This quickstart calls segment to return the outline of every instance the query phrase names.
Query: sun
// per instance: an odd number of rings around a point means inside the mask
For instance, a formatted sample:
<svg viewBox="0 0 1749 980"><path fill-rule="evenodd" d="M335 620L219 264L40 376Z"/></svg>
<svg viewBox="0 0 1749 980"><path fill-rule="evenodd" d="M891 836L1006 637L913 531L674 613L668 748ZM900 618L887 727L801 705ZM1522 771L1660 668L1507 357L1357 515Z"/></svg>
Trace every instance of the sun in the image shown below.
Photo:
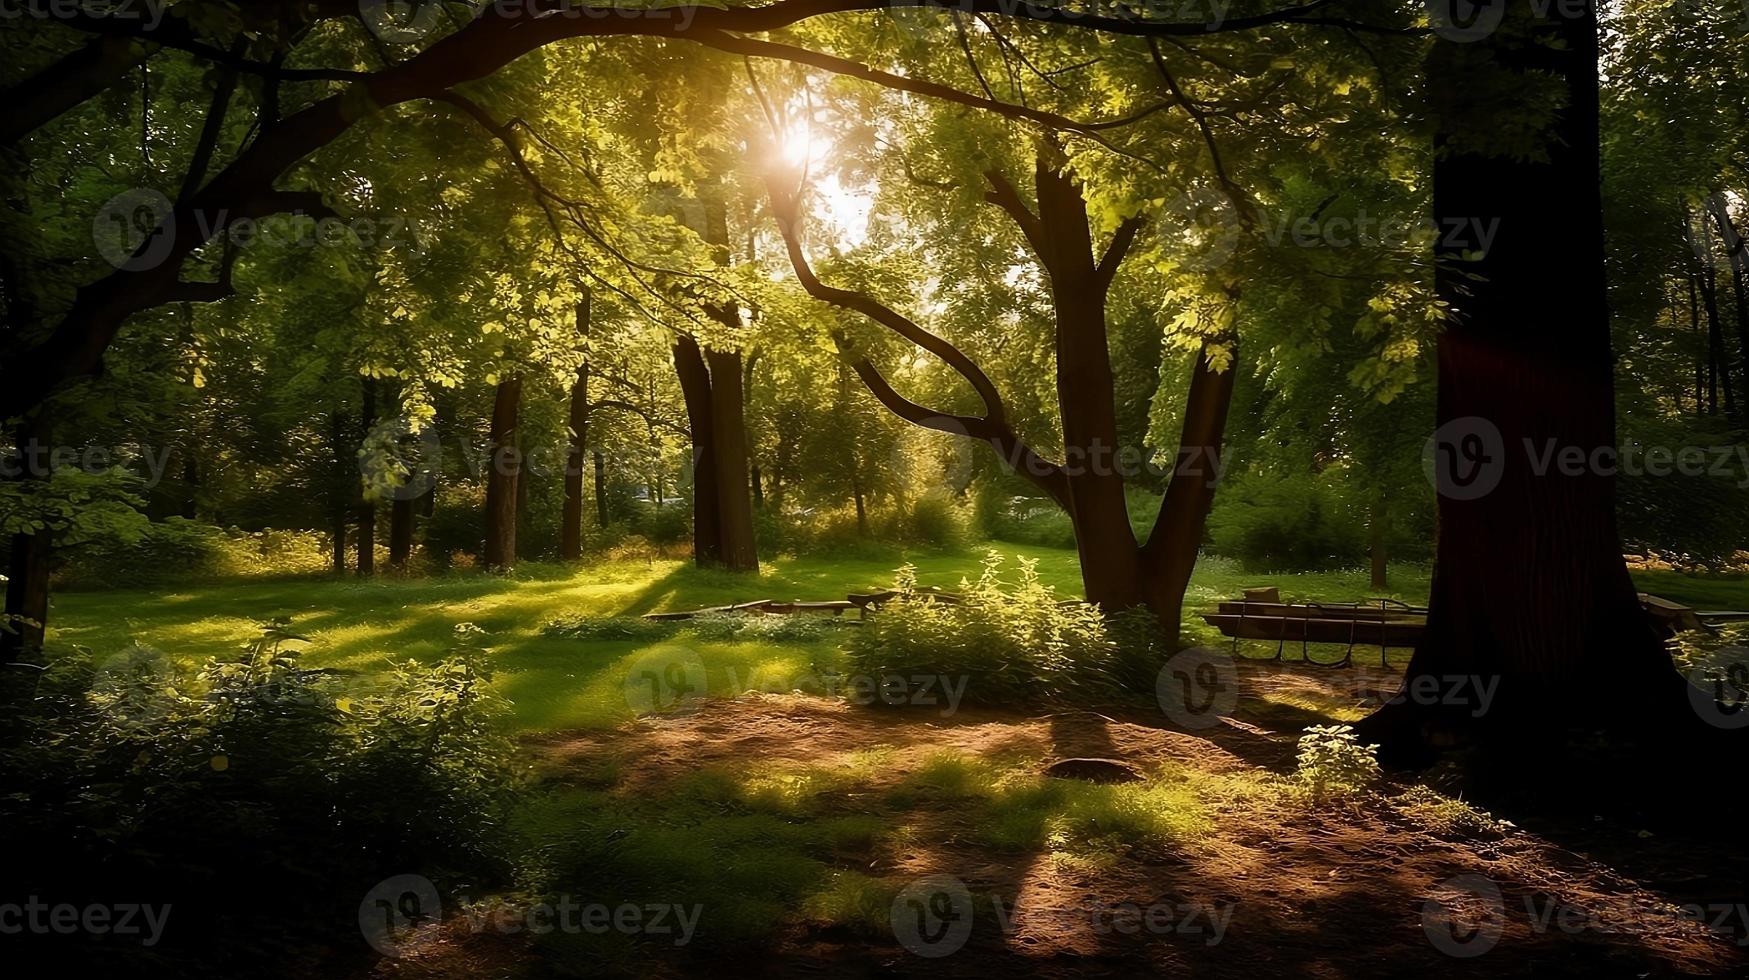
<svg viewBox="0 0 1749 980"><path fill-rule="evenodd" d="M781 145L781 154L784 161L791 166L797 167L821 161L831 152L832 146L831 141L827 138L815 135L808 127L793 129L786 133Z"/></svg>

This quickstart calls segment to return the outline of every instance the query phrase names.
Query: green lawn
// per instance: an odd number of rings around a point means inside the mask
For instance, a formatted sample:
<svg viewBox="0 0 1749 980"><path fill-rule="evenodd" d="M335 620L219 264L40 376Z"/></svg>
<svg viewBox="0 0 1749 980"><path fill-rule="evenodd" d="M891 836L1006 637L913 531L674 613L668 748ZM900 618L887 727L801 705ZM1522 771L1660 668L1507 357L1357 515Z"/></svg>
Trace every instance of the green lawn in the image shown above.
<svg viewBox="0 0 1749 980"><path fill-rule="evenodd" d="M306 662L369 673L396 659L428 660L444 654L453 626L468 621L486 630L499 668L499 688L515 705L514 722L521 730L558 730L618 724L634 714L621 687L629 665L663 643L629 640L583 640L545 635L542 626L567 615L623 616L757 599L825 599L888 584L897 565L907 560L918 566L922 584L951 587L978 570L983 550L961 552L815 557L768 561L757 578L702 571L682 562L629 560L583 566L525 565L512 577L467 573L420 580L262 580L164 590L128 590L58 594L51 615L51 643L86 646L100 662L134 640L189 661L232 654L255 635L257 622L282 615L310 639ZM713 692L729 693L833 665L840 653L830 640L810 644L706 641L676 637L704 660ZM1187 612L1202 608L1249 585L1276 584L1289 599L1348 600L1371 595L1364 570L1292 575L1247 573L1226 560L1201 561L1186 600ZM1641 588L1707 608L1749 608L1749 581L1654 572L1644 575ZM1067 596L1079 593L1079 575L1073 551L999 543L1002 553L1037 559L1041 579ZM1400 565L1392 571L1393 597L1419 603L1428 593L1427 569ZM1185 627L1208 643L1219 636L1191 615Z"/></svg>

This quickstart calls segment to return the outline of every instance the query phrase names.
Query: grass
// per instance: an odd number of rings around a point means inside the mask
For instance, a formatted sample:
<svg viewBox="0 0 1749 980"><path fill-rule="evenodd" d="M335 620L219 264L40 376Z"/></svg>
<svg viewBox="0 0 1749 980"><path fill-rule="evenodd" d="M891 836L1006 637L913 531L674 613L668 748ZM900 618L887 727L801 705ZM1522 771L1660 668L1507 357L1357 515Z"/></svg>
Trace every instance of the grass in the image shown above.
<svg viewBox="0 0 1749 980"><path fill-rule="evenodd" d="M922 552L795 558L767 562L756 577L700 570L684 562L630 560L575 566L525 564L512 577L469 572L428 579L361 581L325 578L241 582L165 591L125 590L60 594L51 611L51 644L82 644L101 661L137 641L188 661L232 654L256 634L257 622L281 615L309 639L308 663L369 674L396 660L433 660L446 652L454 626L467 621L485 630L499 670L498 689L514 703L513 725L525 731L610 727L635 716L625 691L628 670L651 657L697 656L713 694L733 694L747 689L786 690L840 662L839 642L829 638L802 643L688 636L579 639L542 631L549 622L577 616L626 616L765 598L830 598L890 584L895 567L907 559L918 567L921 584L952 588L977 573L983 548L951 553ZM1373 596L1364 570L1293 574L1254 574L1222 559L1204 559L1198 566L1185 601L1189 613L1257 584L1279 584L1285 598L1339 601ZM1706 608L1749 608L1749 581L1651 571L1637 577L1643 589ZM1072 550L1002 543L1000 551L1037 559L1040 579L1066 596L1079 594L1079 568ZM1399 566L1392 573L1392 598L1424 602L1429 579L1425 567ZM1223 642L1212 628L1187 614L1185 627L1198 642ZM1243 652L1273 655L1273 644L1246 644Z"/></svg>
<svg viewBox="0 0 1749 980"><path fill-rule="evenodd" d="M695 903L710 912L700 920L698 944L706 950L760 942L794 920L864 936L885 932L895 892L894 869L921 850L968 845L1006 856L1034 855L1098 868L1134 851L1152 852L1200 839L1214 828L1201 794L1223 778L1171 768L1136 784L1104 785L1040 777L1036 758L939 753L896 785L880 785L892 763L887 749L875 748L827 765L707 767L635 792L617 791L612 777L586 789L570 785L549 785L524 809L519 830L528 857L519 875L528 894L569 894L578 902ZM620 958L616 937L553 937L576 948L547 951L557 957Z"/></svg>

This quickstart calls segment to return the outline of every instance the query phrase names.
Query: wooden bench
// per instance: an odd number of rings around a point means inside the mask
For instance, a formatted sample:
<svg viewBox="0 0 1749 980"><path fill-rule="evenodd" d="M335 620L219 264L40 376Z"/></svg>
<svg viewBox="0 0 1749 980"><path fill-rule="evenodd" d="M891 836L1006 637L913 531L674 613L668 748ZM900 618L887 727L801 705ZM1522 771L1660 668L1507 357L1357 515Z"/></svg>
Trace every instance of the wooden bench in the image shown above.
<svg viewBox="0 0 1749 980"><path fill-rule="evenodd" d="M1382 662L1386 662L1388 648L1414 648L1425 631L1426 610L1389 600L1361 603L1285 603L1271 590L1248 590L1248 594L1261 597L1221 601L1214 612L1201 613L1203 619L1234 640L1235 651L1239 639L1272 640L1278 643L1275 659L1281 660L1288 640L1301 642L1303 659L1319 666L1341 667L1351 663L1355 645L1379 646ZM1347 650L1342 660L1326 664L1310 657L1309 643L1346 644Z"/></svg>
<svg viewBox="0 0 1749 980"><path fill-rule="evenodd" d="M1234 640L1235 651L1238 639L1273 640L1278 644L1276 659L1281 659L1287 641L1299 641L1306 661L1321 666L1344 666L1351 662L1354 645L1379 646L1383 662L1389 648L1414 648L1425 633L1427 610L1388 599L1349 603L1283 603L1276 589L1247 589L1246 598L1221 601L1214 612L1201 613L1203 619ZM1649 618L1669 637L1683 631L1717 627L1723 622L1749 620L1749 612L1699 611L1651 594L1639 593L1639 599ZM1327 664L1311 659L1306 649L1309 643L1345 644L1349 650L1341 661Z"/></svg>

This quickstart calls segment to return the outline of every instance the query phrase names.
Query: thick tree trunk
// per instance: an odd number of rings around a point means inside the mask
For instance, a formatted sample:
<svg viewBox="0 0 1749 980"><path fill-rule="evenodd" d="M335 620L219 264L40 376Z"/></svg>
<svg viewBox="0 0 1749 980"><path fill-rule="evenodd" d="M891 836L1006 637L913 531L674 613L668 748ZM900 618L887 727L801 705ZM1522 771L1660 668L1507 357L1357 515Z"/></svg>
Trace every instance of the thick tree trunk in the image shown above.
<svg viewBox="0 0 1749 980"><path fill-rule="evenodd" d="M49 611L49 573L53 541L50 529L44 528L31 534L13 534L7 572L4 619L0 624L0 680L6 705L13 706L27 702L34 691L39 672L32 666L9 666L15 664L38 665L45 637ZM37 471L29 462L39 456L35 449L49 441L47 427L39 422L26 424L20 428L16 443L22 464L18 480L45 480L49 474Z"/></svg>
<svg viewBox="0 0 1749 980"><path fill-rule="evenodd" d="M1086 598L1110 612L1146 602L1141 580L1140 552L1128 513L1124 476L1118 469L1119 442L1106 321L1107 285L1096 266L1083 193L1073 177L1040 161L1035 174L1039 222L1043 229L1040 257L1050 275L1055 317L1056 384L1065 449L1062 465L1070 490L1069 514L1075 531Z"/></svg>
<svg viewBox="0 0 1749 980"><path fill-rule="evenodd" d="M1680 679L1637 604L1616 531L1613 478L1603 467L1542 465L1547 453L1614 451L1616 439L1600 190L1596 21L1590 10L1568 17L1559 5L1542 14L1508 7L1561 47L1507 42L1509 28L1473 44L1435 40L1428 61L1433 104L1441 108L1434 179L1434 218L1444 233L1497 216L1497 235L1479 260L1439 264L1435 285L1452 312L1438 345L1438 547L1427 630L1408 667L1407 692L1436 686L1445 696L1401 698L1361 723L1362 736L1403 762L1426 761L1430 749L1467 733L1533 738L1568 721L1646 723L1646 707L1677 708ZM1473 104L1508 81L1483 77L1495 71L1521 76L1544 71L1565 79L1567 101L1546 141L1547 161L1470 153L1462 120L1478 118ZM1495 685L1490 701L1482 701L1477 683L1453 688L1453 676Z"/></svg>
<svg viewBox="0 0 1749 980"><path fill-rule="evenodd" d="M692 477L694 561L700 567L717 566L721 561L721 541L717 483L718 473L711 380L702 351L691 336L682 334L675 339L673 351L677 374L687 412L693 451Z"/></svg>
<svg viewBox="0 0 1749 980"><path fill-rule="evenodd" d="M1237 373L1237 342L1232 340L1235 355L1226 370L1218 373L1209 366L1206 348L1198 352L1186 401L1172 477L1148 539L1140 554L1144 598L1170 637L1176 641L1181 633L1183 601L1201 545L1208 515L1223 472L1224 439Z"/></svg>
<svg viewBox="0 0 1749 980"><path fill-rule="evenodd" d="M581 558L583 549L584 479L589 418L589 385L590 363L587 352L578 368L570 391L569 408L569 437L564 475L564 498L561 519L560 558L572 562ZM591 325L591 294L585 289L576 311L578 334L587 342Z"/></svg>
<svg viewBox="0 0 1749 980"><path fill-rule="evenodd" d="M47 529L30 534L16 534L12 539L6 594L5 628L0 630L0 664L35 663L44 641L49 608L49 568L52 540ZM22 677L18 675L8 678L8 686ZM4 668L10 672L29 668Z"/></svg>
<svg viewBox="0 0 1749 980"><path fill-rule="evenodd" d="M512 375L499 381L496 390L488 446L484 555L484 564L489 568L503 570L514 566L516 558L517 497L522 462L517 441L522 380Z"/></svg>
<svg viewBox="0 0 1749 980"><path fill-rule="evenodd" d="M714 431L720 561L725 568L734 571L755 571L758 565L748 474L749 470L740 353L707 351L706 357L710 372L711 407Z"/></svg>
<svg viewBox="0 0 1749 980"><path fill-rule="evenodd" d="M357 520L358 524L356 570L357 576L369 578L374 574L374 553L376 533L376 503L374 498L365 493L362 481L354 481L358 487ZM367 439L376 422L377 381L370 377L362 377L361 385L360 446Z"/></svg>

